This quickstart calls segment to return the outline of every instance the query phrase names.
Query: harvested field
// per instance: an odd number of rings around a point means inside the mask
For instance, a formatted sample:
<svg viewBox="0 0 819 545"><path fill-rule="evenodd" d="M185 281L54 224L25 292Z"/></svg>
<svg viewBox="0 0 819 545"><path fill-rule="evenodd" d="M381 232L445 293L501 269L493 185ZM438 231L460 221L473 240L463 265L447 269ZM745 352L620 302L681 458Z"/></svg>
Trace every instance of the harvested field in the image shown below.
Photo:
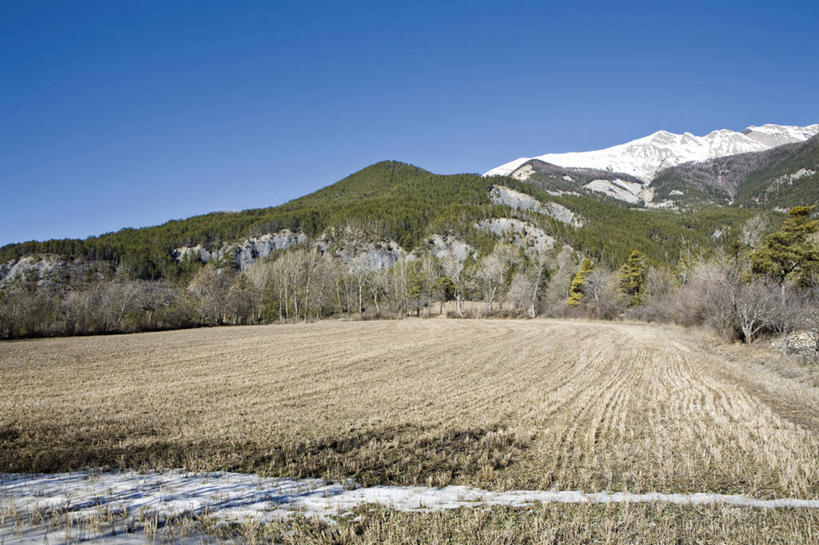
<svg viewBox="0 0 819 545"><path fill-rule="evenodd" d="M150 469L228 470L291 478L353 479L363 485L467 485L492 490L558 490L744 494L755 499L819 497L819 394L816 387L731 357L710 355L701 341L677 328L636 324L534 320L451 320L437 319L219 328L130 335L0 343L0 472L54 472L90 467ZM816 523L816 514L779 513L748 519L787 522L788 531L804 536ZM723 517L729 510L702 510Z"/></svg>
<svg viewBox="0 0 819 545"><path fill-rule="evenodd" d="M66 471L89 466L249 471L275 476L356 479L362 484L465 484L498 489L511 488L741 493L760 498L780 496L819 497L819 405L816 388L791 384L792 397L777 408L742 381L742 368L701 352L674 328L588 322L407 320L401 321L206 329L132 335L27 341L2 344L0 359L0 471ZM792 404L804 407L804 418L794 418Z"/></svg>

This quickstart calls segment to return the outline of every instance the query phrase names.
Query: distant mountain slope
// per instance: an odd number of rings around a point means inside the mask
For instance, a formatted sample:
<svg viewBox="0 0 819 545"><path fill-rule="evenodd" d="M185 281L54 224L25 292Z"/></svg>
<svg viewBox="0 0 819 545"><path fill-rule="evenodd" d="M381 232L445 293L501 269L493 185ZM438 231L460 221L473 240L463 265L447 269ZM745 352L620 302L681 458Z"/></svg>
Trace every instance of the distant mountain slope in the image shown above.
<svg viewBox="0 0 819 545"><path fill-rule="evenodd" d="M751 126L740 132L725 129L714 131L702 137L689 133L677 134L662 130L636 140L604 149L584 152L554 153L528 158L520 158L487 171L486 176L510 174L531 159L535 159L563 167L586 168L623 173L640 179L646 183L650 182L661 170L691 161L701 161L741 153L764 151L782 145L804 141L819 133L819 124L802 127L768 124L760 126Z"/></svg>
<svg viewBox="0 0 819 545"><path fill-rule="evenodd" d="M511 177L523 181L554 195L602 195L633 204L642 204L647 197L643 194L647 184L638 178L627 174L588 168L567 168L544 162L537 159L533 159L524 163L508 175Z"/></svg>
<svg viewBox="0 0 819 545"><path fill-rule="evenodd" d="M785 145L762 152L740 154L699 162L686 163L661 171L651 184L656 199L669 199L682 206L707 203L726 205L730 204L753 207L786 208L801 204L811 204L819 202L819 134L805 142Z"/></svg>
<svg viewBox="0 0 819 545"><path fill-rule="evenodd" d="M747 177L738 190L735 200L739 205L787 208L802 204L809 205L819 203L819 134L801 145L790 148L785 156L756 170Z"/></svg>
<svg viewBox="0 0 819 545"><path fill-rule="evenodd" d="M786 156L797 144L790 144L761 152L744 153L698 162L690 162L666 169L660 172L651 184L657 198L670 199L679 204L689 205L705 202L710 202L726 206L733 203L737 192L743 181L755 171Z"/></svg>

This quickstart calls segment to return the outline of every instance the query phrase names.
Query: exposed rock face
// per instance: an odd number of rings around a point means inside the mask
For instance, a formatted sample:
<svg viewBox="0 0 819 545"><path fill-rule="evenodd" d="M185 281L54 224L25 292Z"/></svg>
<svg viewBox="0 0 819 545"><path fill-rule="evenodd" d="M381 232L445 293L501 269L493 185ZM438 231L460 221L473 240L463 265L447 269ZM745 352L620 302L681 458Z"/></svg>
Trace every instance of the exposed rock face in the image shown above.
<svg viewBox="0 0 819 545"><path fill-rule="evenodd" d="M530 178L535 172L535 170L531 163L527 163L522 166L516 170L511 173L511 176L516 179L524 181ZM572 181L570 177L568 181Z"/></svg>
<svg viewBox="0 0 819 545"><path fill-rule="evenodd" d="M581 217L562 205L553 202L543 203L529 195L503 186L493 186L490 192L490 201L494 204L500 204L509 206L516 210L529 210L549 216L565 224L579 227L583 225L583 220Z"/></svg>
<svg viewBox="0 0 819 545"><path fill-rule="evenodd" d="M640 203L641 199L638 195L644 186L637 184L631 184L621 179L611 180L595 179L583 187L588 190L601 193L613 198L634 204Z"/></svg>
<svg viewBox="0 0 819 545"><path fill-rule="evenodd" d="M19 259L0 264L0 288L4 288L18 282L34 283L38 288L47 288L74 283L86 273L90 267L89 263L71 261L59 256L46 255L42 256L25 256Z"/></svg>
<svg viewBox="0 0 819 545"><path fill-rule="evenodd" d="M367 240L364 234L348 227L339 232L333 231L324 233L313 243L323 253L328 253L346 265L369 272L388 270L400 259L411 255L397 243L391 240ZM275 250L280 250L308 242L306 234L283 230L278 232L248 239L238 244L225 244L213 251L208 250L200 245L176 248L173 253L175 260L195 259L204 263L209 261L229 263L241 270L248 268L258 259L265 257ZM461 261L470 256L477 257L477 251L467 244L453 237L435 234L430 237L428 244L431 253L440 259L451 258Z"/></svg>
<svg viewBox="0 0 819 545"><path fill-rule="evenodd" d="M302 233L296 233L287 229L274 233L269 233L256 237L252 237L238 244L224 244L218 249L212 252L199 245L191 247L181 247L174 250L173 254L175 261L181 261L185 259L195 259L203 262L220 260L225 257L229 257L231 263L241 270L246 269L256 260L267 256L273 251L287 248L307 241L306 235Z"/></svg>
<svg viewBox="0 0 819 545"><path fill-rule="evenodd" d="M557 203L549 203L544 203L544 208L546 214L563 223L575 227L580 227L585 223L580 215L576 214L567 208Z"/></svg>
<svg viewBox="0 0 819 545"><path fill-rule="evenodd" d="M470 256L477 258L477 252L473 247L458 239L449 235L442 236L434 233L427 241L427 245L432 255L439 259L454 259L461 262Z"/></svg>
<svg viewBox="0 0 819 545"><path fill-rule="evenodd" d="M375 244L371 242L372 246L364 248L356 257L354 261L357 266L366 271L382 271L390 268L402 257L407 254L401 247L388 245L379 247Z"/></svg>
<svg viewBox="0 0 819 545"><path fill-rule="evenodd" d="M333 252L333 256L340 260L351 268L365 272L375 272L389 269L400 259L406 255L405 250L392 240L362 242L348 239L337 246Z"/></svg>
<svg viewBox="0 0 819 545"><path fill-rule="evenodd" d="M541 229L535 226L530 223L510 218L498 218L494 219L481 220L474 225L478 229L490 232L500 236L506 236L511 237L513 243L525 247L532 247L542 252L553 249L556 241Z"/></svg>
<svg viewBox="0 0 819 545"><path fill-rule="evenodd" d="M18 260L10 260L10 261L0 264L0 282L3 282L8 276L15 265L17 264Z"/></svg>
<svg viewBox="0 0 819 545"><path fill-rule="evenodd" d="M268 256L271 252L309 243L353 269L371 272L388 270L402 258L413 258L413 254L408 252L393 240L366 240L362 233L347 229L339 233L332 232L323 234L311 243L305 234L285 230L249 238L239 243L224 243L219 248L210 250L201 245L177 247L171 254L176 261L195 260L203 263L212 262L221 266L232 266L244 271L259 259ZM92 277L102 279L114 272L114 264L106 261L69 260L59 255L27 256L0 264L0 289L19 282L45 289L60 289L81 284ZM476 228L492 233L500 237L510 237L514 243L539 249L552 249L555 240L541 229L527 222L510 218L483 220L475 224ZM541 203L528 195L505 188L493 191L493 202L508 204L514 208L545 213L565 223L578 224L578 217L566 208L554 203ZM478 259L477 249L452 235L432 234L426 241L427 250L438 259L463 261L470 257Z"/></svg>
<svg viewBox="0 0 819 545"><path fill-rule="evenodd" d="M322 254L328 254L344 263L352 270L364 272L376 272L391 268L398 260L407 255L406 251L395 241L387 239L375 240L361 229L349 225L341 229L332 228L319 235L314 244Z"/></svg>
<svg viewBox="0 0 819 545"><path fill-rule="evenodd" d="M307 241L306 235L302 233L295 233L289 230L284 230L271 234L266 234L246 240L238 246L228 250L228 254L232 256L232 261L242 270L251 265L256 259L265 257L275 250L281 250Z"/></svg>
<svg viewBox="0 0 819 545"><path fill-rule="evenodd" d="M176 248L173 252L173 257L177 262L190 259L191 260L198 260L206 263L211 257L211 252L210 252L200 245L197 245L192 247L184 247Z"/></svg>
<svg viewBox="0 0 819 545"><path fill-rule="evenodd" d="M28 280L35 281L38 286L60 274L64 268L64 260L51 256L38 257L32 256L25 256L19 259L7 262L0 266L0 285L8 285L20 280Z"/></svg>
<svg viewBox="0 0 819 545"><path fill-rule="evenodd" d="M766 193L774 192L784 185L793 185L793 182L800 180L803 178L814 176L817 171L812 169L801 168L795 172L783 175L776 178L766 190Z"/></svg>
<svg viewBox="0 0 819 545"><path fill-rule="evenodd" d="M802 168L791 174L787 175L788 180L791 181L797 180L805 177L812 176L817 172L811 169Z"/></svg>

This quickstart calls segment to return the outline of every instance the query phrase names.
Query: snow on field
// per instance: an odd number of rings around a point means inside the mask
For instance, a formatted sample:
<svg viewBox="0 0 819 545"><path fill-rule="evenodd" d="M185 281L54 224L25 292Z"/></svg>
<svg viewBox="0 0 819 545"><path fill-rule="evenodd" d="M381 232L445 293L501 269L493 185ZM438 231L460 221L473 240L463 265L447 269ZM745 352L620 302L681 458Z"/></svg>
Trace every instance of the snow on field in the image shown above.
<svg viewBox="0 0 819 545"><path fill-rule="evenodd" d="M66 510L76 518L88 517L101 508L121 512L124 508L132 516L147 512L164 517L181 514L207 514L226 522L250 519L262 521L298 513L325 518L347 512L361 505L375 503L403 511L420 511L482 506L527 506L536 502L579 503L632 503L659 502L686 505L720 504L761 508L779 508L786 507L819 508L819 500L791 499L759 500L740 495L711 494L707 493L685 494L602 492L516 490L497 492L462 486L448 486L443 488L384 486L361 488L311 479L265 478L250 474L226 473L189 473L178 470L165 472L82 472L36 475L0 474L0 504L7 508L11 505L18 511L53 508Z"/></svg>

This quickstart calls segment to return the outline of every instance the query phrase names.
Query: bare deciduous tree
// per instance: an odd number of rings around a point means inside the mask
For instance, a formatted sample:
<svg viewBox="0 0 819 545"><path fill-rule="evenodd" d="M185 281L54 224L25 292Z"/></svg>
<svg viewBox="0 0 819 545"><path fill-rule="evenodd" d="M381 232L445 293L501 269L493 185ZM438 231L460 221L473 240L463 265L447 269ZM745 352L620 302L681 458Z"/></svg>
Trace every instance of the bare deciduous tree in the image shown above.
<svg viewBox="0 0 819 545"><path fill-rule="evenodd" d="M486 305L486 309L489 314L493 312L495 302L500 299L502 294L498 293L504 288L504 277L507 269L513 259L514 254L509 246L504 244L497 244L492 253L484 258L479 262L475 278L481 292L483 300Z"/></svg>
<svg viewBox="0 0 819 545"><path fill-rule="evenodd" d="M226 268L217 268L209 263L195 275L188 288L198 301L197 308L197 320L199 324L207 325L224 323L226 315L227 294L233 277L232 271Z"/></svg>
<svg viewBox="0 0 819 545"><path fill-rule="evenodd" d="M771 316L774 306L771 287L758 279L747 283L740 283L729 287L729 292L732 304L744 341L748 344L754 341L757 335L771 320Z"/></svg>
<svg viewBox="0 0 819 545"><path fill-rule="evenodd" d="M453 256L448 256L442 260L442 266L447 277L452 281L453 287L453 293L456 303L456 311L459 317L463 317L463 300L465 284L467 280L464 269L464 262Z"/></svg>
<svg viewBox="0 0 819 545"><path fill-rule="evenodd" d="M770 229L768 220L763 215L757 215L747 220L742 226L740 232L740 241L747 246L753 249L757 248L763 237Z"/></svg>

